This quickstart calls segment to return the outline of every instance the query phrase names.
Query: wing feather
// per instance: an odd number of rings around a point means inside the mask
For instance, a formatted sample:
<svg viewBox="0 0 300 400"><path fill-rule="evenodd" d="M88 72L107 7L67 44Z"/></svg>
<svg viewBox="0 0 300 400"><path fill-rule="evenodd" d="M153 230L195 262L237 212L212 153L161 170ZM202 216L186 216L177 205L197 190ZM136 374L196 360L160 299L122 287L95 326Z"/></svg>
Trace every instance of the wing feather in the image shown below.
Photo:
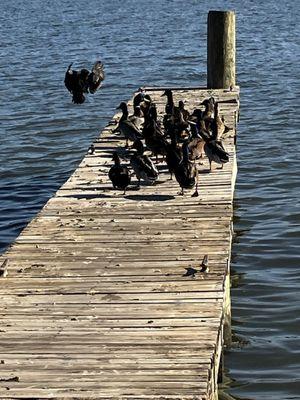
<svg viewBox="0 0 300 400"><path fill-rule="evenodd" d="M94 65L88 79L89 92L93 95L100 86L105 77L104 68L104 67L101 61L97 61Z"/></svg>

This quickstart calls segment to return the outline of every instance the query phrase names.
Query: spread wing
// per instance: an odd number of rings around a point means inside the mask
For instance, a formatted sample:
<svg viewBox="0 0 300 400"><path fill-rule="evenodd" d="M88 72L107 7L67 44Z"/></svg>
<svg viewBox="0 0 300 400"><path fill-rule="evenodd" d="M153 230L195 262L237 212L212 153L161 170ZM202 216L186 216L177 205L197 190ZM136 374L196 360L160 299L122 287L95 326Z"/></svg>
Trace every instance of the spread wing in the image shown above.
<svg viewBox="0 0 300 400"><path fill-rule="evenodd" d="M84 90L82 71L79 72L71 69L72 63L68 66L68 68L66 72L64 82L67 89L72 95L72 99L73 103L77 104L81 104L85 101Z"/></svg>
<svg viewBox="0 0 300 400"><path fill-rule="evenodd" d="M67 72L66 70L64 82L65 86L70 93L72 93L74 89L76 82L77 71L75 71L71 69L72 63L68 66Z"/></svg>
<svg viewBox="0 0 300 400"><path fill-rule="evenodd" d="M93 94L95 93L97 89L101 86L101 84L105 77L104 68L104 67L101 61L97 61L94 65L90 74L89 75L88 80L89 92Z"/></svg>

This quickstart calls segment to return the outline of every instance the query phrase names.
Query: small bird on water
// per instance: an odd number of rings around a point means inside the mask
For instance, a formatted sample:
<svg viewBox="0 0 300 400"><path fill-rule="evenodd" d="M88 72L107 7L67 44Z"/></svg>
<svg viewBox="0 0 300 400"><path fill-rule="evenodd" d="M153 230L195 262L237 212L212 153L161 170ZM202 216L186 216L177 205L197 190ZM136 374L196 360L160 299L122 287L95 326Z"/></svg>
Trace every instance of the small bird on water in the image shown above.
<svg viewBox="0 0 300 400"><path fill-rule="evenodd" d="M72 70L72 63L69 65L65 75L64 83L69 92L72 94L72 99L73 103L77 104L81 104L85 102L85 97L84 93L89 93L94 94L100 87L105 77L104 71L104 67L101 61L96 61L92 68L91 72L86 69L81 69L80 71Z"/></svg>

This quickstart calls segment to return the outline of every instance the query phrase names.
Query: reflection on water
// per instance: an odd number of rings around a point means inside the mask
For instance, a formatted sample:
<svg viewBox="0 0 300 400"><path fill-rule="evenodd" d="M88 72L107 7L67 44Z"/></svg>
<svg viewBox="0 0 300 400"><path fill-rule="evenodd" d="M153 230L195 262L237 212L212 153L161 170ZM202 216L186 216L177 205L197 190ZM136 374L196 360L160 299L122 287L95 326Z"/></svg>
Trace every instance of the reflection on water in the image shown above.
<svg viewBox="0 0 300 400"><path fill-rule="evenodd" d="M299 194L299 113L295 111L299 96L299 47L297 41L299 34L299 4L288 0L283 4L268 0L258 3L248 0L224 2L220 0L207 3L188 0L138 2L114 0L108 2L92 0L83 4L77 0L51 1L33 0L29 2L3 1L0 18L1 48L0 56L1 94L0 193L0 252L4 249L66 179L75 168L100 130L110 119L117 104L128 98L135 89L143 85L206 85L206 22L208 9L234 9L237 14L237 64L238 81L241 87L241 117L238 129L238 153L239 171L236 196L235 219L236 240L233 250L233 328L236 335L247 342L245 346L236 346L226 355L226 366L233 383L229 392L237 398L284 400L299 398L300 361L299 356L299 283L299 229L300 217ZM73 105L63 83L65 69L72 60L75 68L88 67L100 57L105 64L107 77L100 91L79 106Z"/></svg>

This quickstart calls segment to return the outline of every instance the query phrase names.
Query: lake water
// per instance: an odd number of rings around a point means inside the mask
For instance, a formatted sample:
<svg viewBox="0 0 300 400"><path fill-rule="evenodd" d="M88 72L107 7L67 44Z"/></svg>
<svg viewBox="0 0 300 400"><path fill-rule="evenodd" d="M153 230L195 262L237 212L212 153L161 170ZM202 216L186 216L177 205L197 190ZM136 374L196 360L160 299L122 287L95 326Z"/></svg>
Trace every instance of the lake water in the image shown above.
<svg viewBox="0 0 300 400"><path fill-rule="evenodd" d="M0 252L4 250L74 170L90 144L109 120L120 101L128 99L134 90L143 85L206 85L206 30L207 12L211 9L235 10L237 15L237 80L241 88L241 118L238 128L238 155L239 169L235 205L235 222L236 238L233 250L233 281L232 298L234 346L226 355L226 366L231 382L228 392L237 398L279 400L300 399L300 274L299 137L300 70L299 65L299 3L289 0L283 3L266 0L262 3L251 1L216 1L176 0L139 2L126 0L52 1L33 0L29 2L2 0L0 18L1 52L0 73L1 81L0 136ZM104 62L107 76L102 89L80 106L73 105L63 83L65 69L71 61L74 68L89 67L99 58Z"/></svg>

